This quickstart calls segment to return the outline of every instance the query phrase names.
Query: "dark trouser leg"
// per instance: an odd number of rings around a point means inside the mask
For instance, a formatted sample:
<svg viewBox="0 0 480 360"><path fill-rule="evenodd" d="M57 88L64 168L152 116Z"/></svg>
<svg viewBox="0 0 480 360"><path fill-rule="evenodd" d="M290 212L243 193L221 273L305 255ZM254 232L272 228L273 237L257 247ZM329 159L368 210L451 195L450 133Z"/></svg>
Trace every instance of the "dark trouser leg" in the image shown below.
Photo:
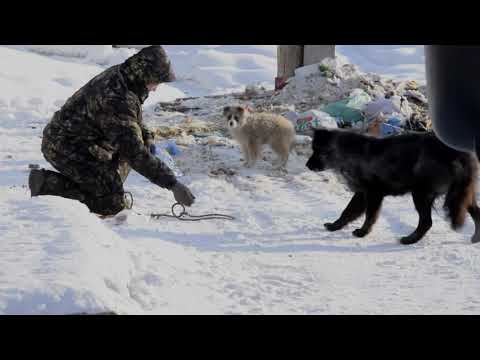
<svg viewBox="0 0 480 360"><path fill-rule="evenodd" d="M353 197L341 215L340 218L333 223L326 223L325 226L327 230L331 231L335 231L339 230L362 215L365 211L366 207L365 197L363 193L355 193Z"/></svg>
<svg viewBox="0 0 480 360"><path fill-rule="evenodd" d="M123 180L118 168L115 168L101 164L104 166L99 166L96 170L96 172L90 176L80 179L79 187L82 190L86 197L84 202L92 212L102 215L114 215L126 208L126 203L124 197ZM128 172L125 173L125 179Z"/></svg>
<svg viewBox="0 0 480 360"><path fill-rule="evenodd" d="M96 157L85 147L64 140L61 129L51 123L44 128L42 144L42 152L45 158L60 174L53 172L48 172L49 185L41 189L42 195L51 195L64 197L81 201L88 206L91 211L103 215L114 215L125 208L123 183L128 175L130 169L127 163L121 160L105 161Z"/></svg>
<svg viewBox="0 0 480 360"><path fill-rule="evenodd" d="M384 196L380 194L370 192L365 195L366 203L366 215L364 223L362 227L353 231L353 235L357 237L364 237L370 232L378 217L378 216Z"/></svg>
<svg viewBox="0 0 480 360"><path fill-rule="evenodd" d="M406 237L401 238L400 242L405 245L413 244L417 242L422 239L424 235L428 232L432 226L431 209L435 197L431 194L428 194L421 191L413 192L412 195L415 207L419 215L419 221L418 225L416 229L413 233Z"/></svg>
<svg viewBox="0 0 480 360"><path fill-rule="evenodd" d="M123 183L128 175L129 168L126 163L117 164L92 161L75 162L62 158L52 158L43 152L45 156L60 173L44 170L40 170L43 175L43 180L41 186L37 186L37 193L34 195L49 195L62 197L80 201L86 205L92 212L102 215L114 215L123 210L126 206L124 195Z"/></svg>
<svg viewBox="0 0 480 360"><path fill-rule="evenodd" d="M90 196L89 194L84 202L87 206L91 212L101 215L108 216L115 215L125 209L126 205L123 193L116 193L103 196Z"/></svg>
<svg viewBox="0 0 480 360"><path fill-rule="evenodd" d="M124 197L123 184L120 176L116 171L99 174L95 177L88 178L88 181L81 183L73 181L64 175L53 171L43 170L33 170L42 173L43 180L36 193L35 196L40 196L44 195L57 196L79 201L85 204L91 212L102 215L114 215L126 208Z"/></svg>

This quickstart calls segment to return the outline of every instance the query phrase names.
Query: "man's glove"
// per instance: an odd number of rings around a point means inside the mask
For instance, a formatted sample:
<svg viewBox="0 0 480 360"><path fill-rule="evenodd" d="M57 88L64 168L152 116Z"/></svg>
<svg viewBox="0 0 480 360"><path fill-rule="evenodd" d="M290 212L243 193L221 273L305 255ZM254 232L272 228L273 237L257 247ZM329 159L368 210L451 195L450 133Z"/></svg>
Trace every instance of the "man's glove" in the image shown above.
<svg viewBox="0 0 480 360"><path fill-rule="evenodd" d="M175 200L179 203L183 205L188 207L192 205L194 203L195 197L186 186L178 182L173 186L171 190L173 193Z"/></svg>

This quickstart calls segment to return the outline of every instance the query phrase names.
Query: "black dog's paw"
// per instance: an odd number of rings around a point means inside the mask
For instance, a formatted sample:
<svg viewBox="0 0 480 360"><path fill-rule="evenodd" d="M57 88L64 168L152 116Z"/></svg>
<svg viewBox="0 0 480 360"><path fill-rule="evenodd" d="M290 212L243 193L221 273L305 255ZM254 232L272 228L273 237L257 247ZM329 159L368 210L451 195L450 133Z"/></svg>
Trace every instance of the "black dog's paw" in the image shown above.
<svg viewBox="0 0 480 360"><path fill-rule="evenodd" d="M341 228L333 223L325 223L324 226L327 230L332 232L335 231L339 230Z"/></svg>
<svg viewBox="0 0 480 360"><path fill-rule="evenodd" d="M353 235L360 238L365 237L368 233L369 232L363 229L357 229L352 232Z"/></svg>
<svg viewBox="0 0 480 360"><path fill-rule="evenodd" d="M411 245L417 243L420 239L416 238L418 237L407 236L406 237L402 237L400 240L400 243L404 245Z"/></svg>

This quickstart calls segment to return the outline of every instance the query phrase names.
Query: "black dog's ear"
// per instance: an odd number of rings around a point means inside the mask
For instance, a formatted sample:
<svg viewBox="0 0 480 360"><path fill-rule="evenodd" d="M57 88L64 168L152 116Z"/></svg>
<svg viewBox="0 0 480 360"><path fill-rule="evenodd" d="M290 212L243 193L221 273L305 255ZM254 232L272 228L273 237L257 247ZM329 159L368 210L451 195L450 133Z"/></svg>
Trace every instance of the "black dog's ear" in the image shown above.
<svg viewBox="0 0 480 360"><path fill-rule="evenodd" d="M223 113L224 115L229 112L230 112L230 106L226 106L225 108L224 106Z"/></svg>

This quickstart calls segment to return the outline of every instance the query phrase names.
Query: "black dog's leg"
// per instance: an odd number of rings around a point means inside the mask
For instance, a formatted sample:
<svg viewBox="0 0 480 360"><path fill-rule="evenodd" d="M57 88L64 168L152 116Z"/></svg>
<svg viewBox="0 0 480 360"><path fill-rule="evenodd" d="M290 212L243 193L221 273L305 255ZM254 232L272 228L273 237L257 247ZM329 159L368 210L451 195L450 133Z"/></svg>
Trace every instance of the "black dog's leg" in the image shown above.
<svg viewBox="0 0 480 360"><path fill-rule="evenodd" d="M469 214L471 215L473 220L475 224L475 230L474 234L471 239L471 243L476 243L480 242L480 209L477 204L475 198L473 202L473 203L468 209Z"/></svg>
<svg viewBox="0 0 480 360"><path fill-rule="evenodd" d="M370 192L365 195L366 201L366 216L365 221L362 227L353 231L353 235L357 237L363 237L367 235L371 230L377 219L381 206L384 196L377 193Z"/></svg>
<svg viewBox="0 0 480 360"><path fill-rule="evenodd" d="M419 215L419 221L418 225L416 229L413 233L408 236L401 238L400 241L402 244L407 245L413 244L417 242L422 239L424 235L428 232L432 226L431 210L433 202L435 197L431 194L427 194L421 191L413 192L412 191L412 195L415 207Z"/></svg>
<svg viewBox="0 0 480 360"><path fill-rule="evenodd" d="M335 231L339 230L362 215L365 211L366 207L365 197L363 193L355 193L353 197L341 215L340 218L333 223L327 223L324 225L327 230L331 231Z"/></svg>

